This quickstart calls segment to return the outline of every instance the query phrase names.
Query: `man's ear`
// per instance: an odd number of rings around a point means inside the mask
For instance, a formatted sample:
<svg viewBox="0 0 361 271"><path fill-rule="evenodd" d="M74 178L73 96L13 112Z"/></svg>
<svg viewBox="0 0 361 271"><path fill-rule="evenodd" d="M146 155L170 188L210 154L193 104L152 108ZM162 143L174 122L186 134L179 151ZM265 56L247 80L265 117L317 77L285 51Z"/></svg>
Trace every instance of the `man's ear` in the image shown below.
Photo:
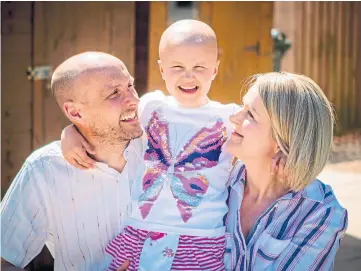
<svg viewBox="0 0 361 271"><path fill-rule="evenodd" d="M218 69L220 62L220 60L217 60L217 62L213 72L213 77L212 79L213 81L218 73Z"/></svg>
<svg viewBox="0 0 361 271"><path fill-rule="evenodd" d="M163 81L164 79L163 74L164 72L161 60L156 61L158 62L160 72L162 76Z"/></svg>
<svg viewBox="0 0 361 271"><path fill-rule="evenodd" d="M82 118L81 106L77 103L70 101L66 101L63 105L63 110L67 118L73 123L81 123L83 119Z"/></svg>

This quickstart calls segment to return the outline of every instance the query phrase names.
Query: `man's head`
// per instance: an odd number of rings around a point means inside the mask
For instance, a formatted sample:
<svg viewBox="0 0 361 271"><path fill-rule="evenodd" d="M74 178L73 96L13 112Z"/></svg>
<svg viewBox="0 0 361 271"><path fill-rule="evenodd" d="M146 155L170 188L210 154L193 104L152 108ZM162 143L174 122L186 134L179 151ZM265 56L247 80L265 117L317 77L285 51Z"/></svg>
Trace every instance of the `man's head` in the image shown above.
<svg viewBox="0 0 361 271"><path fill-rule="evenodd" d="M69 58L57 67L53 74L51 82L51 89L60 107L70 121L75 124L85 137L97 137L100 141L109 144L116 144L120 141L128 141L142 135L142 130L137 117L137 108L139 100L136 90L134 88L134 80L128 71L124 63L117 58L108 54L99 52L86 52Z"/></svg>
<svg viewBox="0 0 361 271"><path fill-rule="evenodd" d="M207 95L210 89L212 82L217 74L219 62L217 59L218 51L216 35L212 29L206 24L202 22L194 20L182 20L173 24L165 30L162 35L159 47L159 55L160 59L158 62L162 76L165 81L167 89L172 96L183 106L188 107L198 107L208 103Z"/></svg>

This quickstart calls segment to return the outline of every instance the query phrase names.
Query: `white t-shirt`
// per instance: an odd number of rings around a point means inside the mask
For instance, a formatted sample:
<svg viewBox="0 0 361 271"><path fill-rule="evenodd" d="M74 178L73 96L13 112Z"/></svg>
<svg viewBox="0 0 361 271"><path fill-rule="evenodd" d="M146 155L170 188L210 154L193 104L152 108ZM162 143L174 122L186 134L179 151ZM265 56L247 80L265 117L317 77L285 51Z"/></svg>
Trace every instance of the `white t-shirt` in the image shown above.
<svg viewBox="0 0 361 271"><path fill-rule="evenodd" d="M62 155L59 141L54 142L36 151L29 156L7 192L1 204L1 257L19 267L23 268L40 252L44 245L48 247L55 260L55 270L106 270L111 260L104 250L107 245L121 230L123 226L124 215L127 211L130 194L130 183L133 179L132 175L131 164L137 164L136 160L139 156L133 154L139 145L140 140L133 140L124 154L127 162L122 174L102 163L97 163L95 169L83 170L77 169L67 163Z"/></svg>
<svg viewBox="0 0 361 271"><path fill-rule="evenodd" d="M132 202L130 215L127 224L146 230L172 232L179 234L194 235L207 235L207 230L211 231L223 227L223 219L228 209L226 203L227 195L227 184L233 156L223 150L224 144L229 137L233 128L228 118L239 108L236 104L225 105L217 102L211 101L206 105L196 108L186 108L179 105L173 96L165 96L160 90L144 95L141 99L139 114L140 120L145 130L146 139L143 143L144 152L145 168L139 166L136 180L133 184L131 198Z"/></svg>

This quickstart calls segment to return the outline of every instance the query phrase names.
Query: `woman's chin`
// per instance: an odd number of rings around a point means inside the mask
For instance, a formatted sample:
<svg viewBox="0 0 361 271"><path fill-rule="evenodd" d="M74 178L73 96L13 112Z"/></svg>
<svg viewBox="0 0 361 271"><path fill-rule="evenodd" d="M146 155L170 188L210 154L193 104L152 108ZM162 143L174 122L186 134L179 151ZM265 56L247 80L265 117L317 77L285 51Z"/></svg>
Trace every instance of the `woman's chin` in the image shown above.
<svg viewBox="0 0 361 271"><path fill-rule="evenodd" d="M233 139L229 139L225 144L224 149L225 147L225 151L234 156L238 158L239 151L240 147L239 143L236 143L231 140Z"/></svg>

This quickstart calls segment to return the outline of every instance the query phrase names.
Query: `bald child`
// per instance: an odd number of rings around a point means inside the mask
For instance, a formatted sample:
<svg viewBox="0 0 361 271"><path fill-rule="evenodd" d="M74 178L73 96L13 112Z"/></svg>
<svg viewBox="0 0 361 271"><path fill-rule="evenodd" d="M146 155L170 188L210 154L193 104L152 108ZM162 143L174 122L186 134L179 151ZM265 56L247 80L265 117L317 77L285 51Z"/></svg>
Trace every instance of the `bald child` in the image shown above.
<svg viewBox="0 0 361 271"><path fill-rule="evenodd" d="M144 128L143 149L139 155L145 161L133 169L138 173L131 189L130 212L126 221L124 230L107 246L106 251L114 257L109 269L116 270L125 260L130 260L129 270L225 270L223 258L226 244L225 229L223 219L228 210L226 202L228 195L227 188L229 173L232 162L232 156L223 150L223 145L230 135L232 128L228 118L239 108L234 104L224 105L209 99L208 95L211 85L217 74L219 65L217 40L214 31L207 25L199 21L191 20L182 20L171 25L162 35L159 47L159 67L170 97L159 91L150 92L141 98L138 114L140 121ZM75 150L81 145L82 138L73 128L67 128L66 135L62 143L65 156L69 161L75 159L81 164L81 159L76 158Z"/></svg>

